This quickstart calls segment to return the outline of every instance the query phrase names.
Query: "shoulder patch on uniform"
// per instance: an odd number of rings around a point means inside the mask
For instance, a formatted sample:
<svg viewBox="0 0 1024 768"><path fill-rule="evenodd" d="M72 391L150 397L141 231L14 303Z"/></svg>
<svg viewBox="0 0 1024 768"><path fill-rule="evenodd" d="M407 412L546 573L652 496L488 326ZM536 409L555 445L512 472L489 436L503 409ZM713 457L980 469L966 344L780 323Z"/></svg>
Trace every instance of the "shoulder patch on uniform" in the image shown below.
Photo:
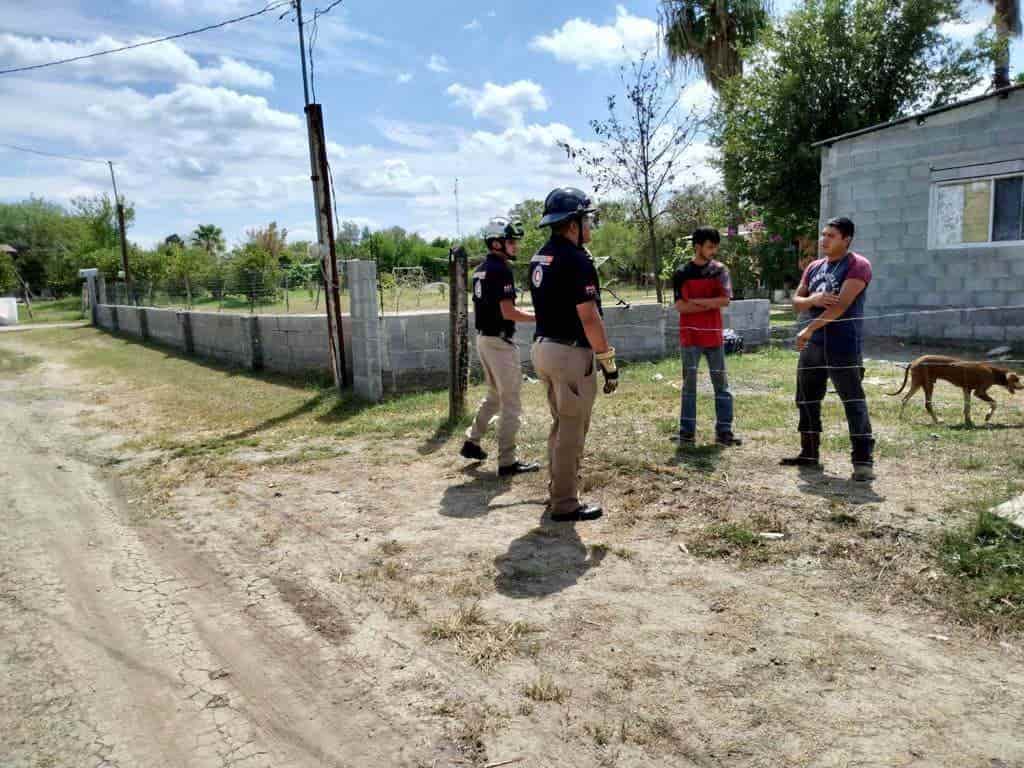
<svg viewBox="0 0 1024 768"><path fill-rule="evenodd" d="M531 281L534 286L538 288L541 286L544 276L544 270L542 265L540 263L535 267L534 267L531 273Z"/></svg>
<svg viewBox="0 0 1024 768"><path fill-rule="evenodd" d="M589 285L585 287L585 291L586 295L591 296L596 296L597 292L597 289L595 285Z"/></svg>

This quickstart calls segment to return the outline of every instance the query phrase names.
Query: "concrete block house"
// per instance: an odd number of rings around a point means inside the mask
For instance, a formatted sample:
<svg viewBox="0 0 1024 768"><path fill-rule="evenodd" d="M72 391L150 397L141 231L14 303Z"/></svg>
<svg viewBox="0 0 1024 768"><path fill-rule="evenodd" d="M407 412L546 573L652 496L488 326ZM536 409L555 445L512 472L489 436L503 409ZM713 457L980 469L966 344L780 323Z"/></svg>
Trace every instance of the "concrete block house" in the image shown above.
<svg viewBox="0 0 1024 768"><path fill-rule="evenodd" d="M821 223L838 214L853 218L857 229L854 249L872 260L875 275L868 295L867 316L879 318L868 322L866 332L875 335L981 343L1024 343L1024 307L1024 283L1024 86L1016 86L909 117L821 141Z"/></svg>

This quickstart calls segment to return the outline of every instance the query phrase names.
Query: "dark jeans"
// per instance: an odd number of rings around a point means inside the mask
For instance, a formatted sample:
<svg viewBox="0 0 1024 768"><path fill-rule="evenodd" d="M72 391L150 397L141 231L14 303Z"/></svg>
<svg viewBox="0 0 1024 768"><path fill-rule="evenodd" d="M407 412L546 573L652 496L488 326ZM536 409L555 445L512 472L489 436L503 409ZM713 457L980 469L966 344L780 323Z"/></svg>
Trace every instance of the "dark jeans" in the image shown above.
<svg viewBox="0 0 1024 768"><path fill-rule="evenodd" d="M864 368L860 354L838 354L826 351L824 346L810 342L800 355L798 364L796 401L799 412L799 432L820 434L822 430L821 413L821 403L826 394L828 381L831 380L844 406L851 440L853 464L873 465L874 439L863 386Z"/></svg>
<svg viewBox="0 0 1024 768"><path fill-rule="evenodd" d="M716 435L732 435L733 413L733 397L729 389L723 347L704 348L692 346L682 348L682 369L683 379L679 433L686 437L693 437L696 430L697 388L698 367L702 356L706 358L715 395L716 421Z"/></svg>

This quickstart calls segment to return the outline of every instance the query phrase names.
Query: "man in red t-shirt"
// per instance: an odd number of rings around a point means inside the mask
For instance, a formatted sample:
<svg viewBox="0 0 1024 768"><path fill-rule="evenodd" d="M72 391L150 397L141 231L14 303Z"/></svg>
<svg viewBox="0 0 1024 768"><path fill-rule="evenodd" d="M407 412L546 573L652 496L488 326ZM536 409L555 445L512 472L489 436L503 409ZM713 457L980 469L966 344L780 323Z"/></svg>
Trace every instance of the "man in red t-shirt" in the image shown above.
<svg viewBox="0 0 1024 768"><path fill-rule="evenodd" d="M702 355L707 359L715 395L716 417L716 441L719 445L732 446L740 445L742 441L733 434L733 397L728 387L723 340L722 309L730 304L732 296L731 280L727 268L715 259L720 245L720 234L715 228L699 227L692 235L694 258L676 271L673 277L675 308L680 314L680 342L682 353L683 382L678 440L682 446L695 442L696 415L697 372Z"/></svg>

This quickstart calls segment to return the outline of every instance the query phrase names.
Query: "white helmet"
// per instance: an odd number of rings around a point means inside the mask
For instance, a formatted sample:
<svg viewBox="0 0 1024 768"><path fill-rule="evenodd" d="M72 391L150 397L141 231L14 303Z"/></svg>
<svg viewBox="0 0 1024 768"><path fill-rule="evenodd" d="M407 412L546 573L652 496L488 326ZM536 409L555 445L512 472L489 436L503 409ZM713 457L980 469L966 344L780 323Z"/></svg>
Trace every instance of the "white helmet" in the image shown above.
<svg viewBox="0 0 1024 768"><path fill-rule="evenodd" d="M507 239L518 240L523 238L524 234L524 229L519 221L500 216L492 218L484 228L483 237L486 244L495 239Z"/></svg>

